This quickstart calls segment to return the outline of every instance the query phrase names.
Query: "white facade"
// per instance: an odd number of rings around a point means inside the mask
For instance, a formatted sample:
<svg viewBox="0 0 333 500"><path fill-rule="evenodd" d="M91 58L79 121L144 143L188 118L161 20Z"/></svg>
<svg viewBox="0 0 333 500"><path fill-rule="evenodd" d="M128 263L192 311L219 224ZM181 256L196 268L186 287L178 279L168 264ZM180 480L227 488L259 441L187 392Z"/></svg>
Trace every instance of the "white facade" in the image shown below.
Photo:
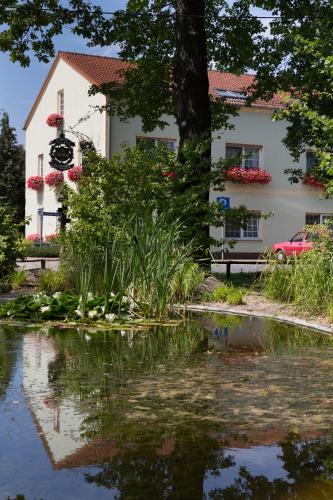
<svg viewBox="0 0 333 500"><path fill-rule="evenodd" d="M285 240L304 227L306 214L333 214L333 201L320 199L320 190L301 184L290 186L287 175L283 173L286 168L306 168L306 156L302 156L298 165L293 162L289 153L281 141L286 133L286 121L272 122L273 110L256 108L242 108L237 117L233 118L234 129L214 134L212 152L214 161L225 157L227 145L259 148L260 167L272 174L272 181L266 185L245 185L226 183L226 190L222 193L211 192L211 200L215 200L217 196L229 196L231 207L242 205L255 212L265 213L273 212L267 220L260 219L256 231L252 236L241 235L231 238L237 242L232 252L236 254L257 254L276 242ZM45 122L47 116L57 111L58 92L64 90L64 102L65 130L73 126L75 131L85 134L92 139L98 152L106 156L121 151L124 144L135 146L138 137L143 136L158 139L165 139L178 145L178 130L173 118L166 119L170 125L163 130L157 129L148 134L143 134L139 117L124 123L116 117L107 118L106 113L95 112L92 106L105 104L105 98L101 95L87 97L91 82L60 58L38 102L26 128L26 176L37 175L38 156L42 154L44 158L44 176L52 170L48 165L49 142L56 137L56 129L48 127ZM55 193L46 186L43 194L27 189L26 198L26 215L31 217L31 222L27 229L27 234L39 232L37 209L43 206L45 211L55 211L58 205ZM55 232L56 228L55 218L44 218L44 235ZM212 235L219 239L222 233L221 229L212 228ZM77 138L66 131L66 136L78 144ZM78 125L79 119L85 116L89 118ZM75 163L79 161L76 155Z"/></svg>

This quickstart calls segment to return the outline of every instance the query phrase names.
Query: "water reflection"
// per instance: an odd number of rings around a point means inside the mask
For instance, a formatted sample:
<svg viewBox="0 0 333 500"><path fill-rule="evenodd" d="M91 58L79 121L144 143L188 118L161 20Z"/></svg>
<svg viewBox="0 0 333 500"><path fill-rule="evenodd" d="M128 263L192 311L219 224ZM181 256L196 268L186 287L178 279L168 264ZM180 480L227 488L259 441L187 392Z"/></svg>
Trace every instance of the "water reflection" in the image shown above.
<svg viewBox="0 0 333 500"><path fill-rule="evenodd" d="M22 378L24 396L37 433L54 471L82 470L81 480L94 489L93 497L108 492L107 498L285 498L289 496L297 498L311 486L313 498L321 498L332 493L333 445L328 437L333 429L333 374L332 341L330 337L280 323L233 316L203 315L175 327L138 332L109 332L91 333L73 329L51 330L41 333L24 333L22 345L23 365ZM61 481L48 473L48 485L54 481L61 490ZM88 493L81 492L81 498L91 498ZM9 332L2 331L3 338L10 338Z"/></svg>

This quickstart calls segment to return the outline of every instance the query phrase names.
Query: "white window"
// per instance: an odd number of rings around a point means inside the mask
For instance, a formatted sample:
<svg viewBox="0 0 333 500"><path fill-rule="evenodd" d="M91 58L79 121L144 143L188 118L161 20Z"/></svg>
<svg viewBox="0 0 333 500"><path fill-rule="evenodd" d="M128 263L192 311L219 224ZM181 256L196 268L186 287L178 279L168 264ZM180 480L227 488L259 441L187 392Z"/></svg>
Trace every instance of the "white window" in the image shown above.
<svg viewBox="0 0 333 500"><path fill-rule="evenodd" d="M43 173L44 159L43 154L39 154L41 155L38 155L38 175L42 177L43 177L44 171Z"/></svg>
<svg viewBox="0 0 333 500"><path fill-rule="evenodd" d="M305 215L305 223L306 225L323 224L327 222L328 221L333 219L333 215L331 214L330 214L308 213L306 214Z"/></svg>
<svg viewBox="0 0 333 500"><path fill-rule="evenodd" d="M245 226L241 227L237 221L227 220L225 226L225 239L242 239L246 240L259 239L260 235L260 218L258 213L253 213L247 221Z"/></svg>
<svg viewBox="0 0 333 500"><path fill-rule="evenodd" d="M156 147L166 146L168 150L175 151L176 147L176 140L174 139L150 137L141 136L136 138L136 144L138 145L140 144L149 146L150 145Z"/></svg>
<svg viewBox="0 0 333 500"><path fill-rule="evenodd" d="M59 90L61 91L58 91L57 103L58 113L63 116L64 114L64 90Z"/></svg>
<svg viewBox="0 0 333 500"><path fill-rule="evenodd" d="M228 143L226 146L226 158L230 167L232 166L241 167L248 169L254 169L261 168L262 158L262 146L230 145Z"/></svg>

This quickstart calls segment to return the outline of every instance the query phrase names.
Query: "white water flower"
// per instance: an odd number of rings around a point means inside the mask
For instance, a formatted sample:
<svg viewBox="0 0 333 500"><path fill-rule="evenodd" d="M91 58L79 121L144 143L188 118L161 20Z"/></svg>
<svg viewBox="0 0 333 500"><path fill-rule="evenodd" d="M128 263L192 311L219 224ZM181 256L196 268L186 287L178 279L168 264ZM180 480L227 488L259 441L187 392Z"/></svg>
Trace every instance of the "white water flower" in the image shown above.
<svg viewBox="0 0 333 500"><path fill-rule="evenodd" d="M88 314L88 318L93 319L97 317L98 313L96 309L93 309L89 311Z"/></svg>
<svg viewBox="0 0 333 500"><path fill-rule="evenodd" d="M116 314L106 314L105 317L106 321L111 322L109 323L113 322L116 316Z"/></svg>
<svg viewBox="0 0 333 500"><path fill-rule="evenodd" d="M87 298L87 302L94 300L94 297L92 293L90 292L88 292Z"/></svg>
<svg viewBox="0 0 333 500"><path fill-rule="evenodd" d="M50 307L48 306L43 306L39 308L41 309L40 310L42 313L50 311Z"/></svg>
<svg viewBox="0 0 333 500"><path fill-rule="evenodd" d="M128 301L128 297L127 296L123 296L122 299L122 304L126 304L130 301Z"/></svg>
<svg viewBox="0 0 333 500"><path fill-rule="evenodd" d="M86 333L84 336L86 341L89 342L91 340L91 336Z"/></svg>
<svg viewBox="0 0 333 500"><path fill-rule="evenodd" d="M53 294L53 298L54 298L58 299L61 295L62 292L58 291Z"/></svg>
<svg viewBox="0 0 333 500"><path fill-rule="evenodd" d="M110 297L115 297L115 295L112 291L110 294Z"/></svg>
<svg viewBox="0 0 333 500"><path fill-rule="evenodd" d="M121 330L120 332L121 336L125 336L127 332L125 330Z"/></svg>
<svg viewBox="0 0 333 500"><path fill-rule="evenodd" d="M76 315L80 318L82 318L82 311L81 313L80 309L76 309L75 311Z"/></svg>

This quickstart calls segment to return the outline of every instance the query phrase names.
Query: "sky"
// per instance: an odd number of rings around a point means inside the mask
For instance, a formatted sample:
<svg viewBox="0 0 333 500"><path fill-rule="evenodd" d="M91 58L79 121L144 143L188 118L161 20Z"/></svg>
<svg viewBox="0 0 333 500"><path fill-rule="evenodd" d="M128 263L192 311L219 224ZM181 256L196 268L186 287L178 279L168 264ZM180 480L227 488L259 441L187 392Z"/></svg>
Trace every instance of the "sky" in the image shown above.
<svg viewBox="0 0 333 500"><path fill-rule="evenodd" d="M24 144L25 137L22 128L37 95L46 77L53 60L48 63L39 62L31 53L31 62L29 67L25 68L21 67L19 63L11 63L8 53L0 52L0 112L5 111L9 114L10 124L15 127L19 143ZM88 53L98 55L113 56L117 56L117 47L87 47L87 41L80 37L73 35L68 28L60 35L54 39L56 51L62 50L67 51ZM125 6L127 0L101 0L97 2L92 2L99 5L107 11L116 10ZM263 13L256 9L257 16Z"/></svg>

